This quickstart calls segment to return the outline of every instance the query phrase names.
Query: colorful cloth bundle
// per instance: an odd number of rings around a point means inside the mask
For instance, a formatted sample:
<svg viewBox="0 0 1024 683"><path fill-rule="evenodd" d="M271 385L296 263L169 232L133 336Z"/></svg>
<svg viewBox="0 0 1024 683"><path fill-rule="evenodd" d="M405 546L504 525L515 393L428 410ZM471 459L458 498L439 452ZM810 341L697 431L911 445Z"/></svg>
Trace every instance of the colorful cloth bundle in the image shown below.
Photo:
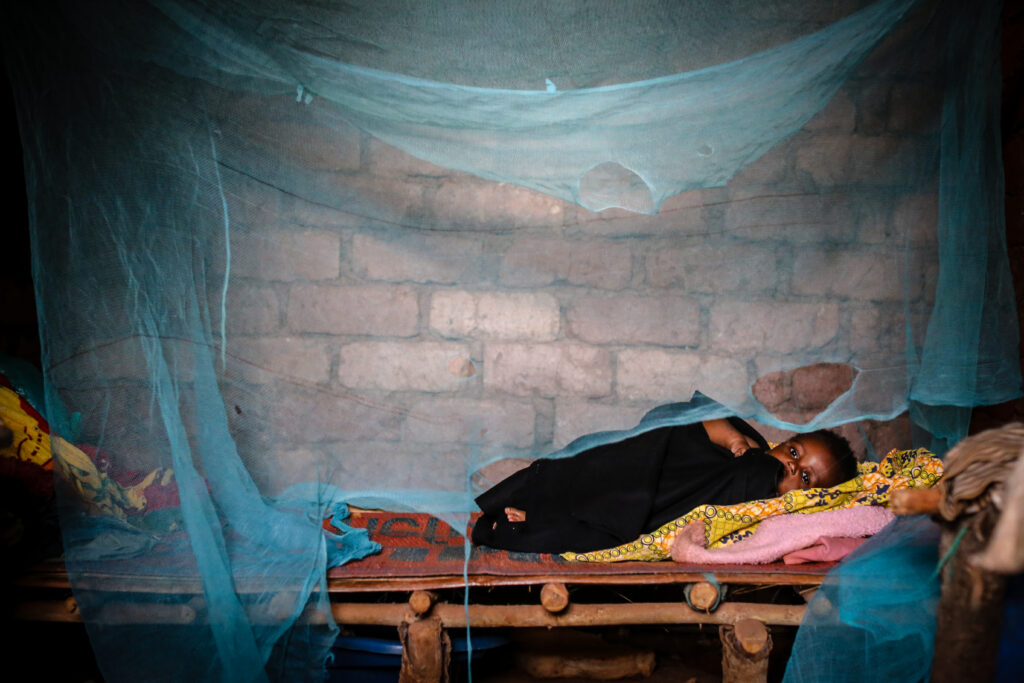
<svg viewBox="0 0 1024 683"><path fill-rule="evenodd" d="M647 534L631 542L607 549L585 553L566 552L561 555L565 560L581 562L656 561L670 558L671 547L677 535L691 522L703 522L706 548L716 548L734 543L753 534L761 521L776 515L787 513L807 514L821 511L865 505L887 506L890 491L907 488L928 488L937 483L943 475L943 463L925 448L910 450L893 450L878 463L860 463L858 476L835 487L795 490L775 498L758 500L727 506L703 505Z"/></svg>
<svg viewBox="0 0 1024 683"><path fill-rule="evenodd" d="M170 468L158 468L146 473L134 471L108 472L109 464L103 452L93 446L72 444L57 436L51 437L49 425L43 416L19 394L4 376L0 374L0 418L14 434L12 445L0 449L0 474L9 478L22 480L27 488L40 491L40 498L53 498L53 470L73 489L82 503L96 512L112 515L123 520L130 516L179 505L173 472Z"/></svg>

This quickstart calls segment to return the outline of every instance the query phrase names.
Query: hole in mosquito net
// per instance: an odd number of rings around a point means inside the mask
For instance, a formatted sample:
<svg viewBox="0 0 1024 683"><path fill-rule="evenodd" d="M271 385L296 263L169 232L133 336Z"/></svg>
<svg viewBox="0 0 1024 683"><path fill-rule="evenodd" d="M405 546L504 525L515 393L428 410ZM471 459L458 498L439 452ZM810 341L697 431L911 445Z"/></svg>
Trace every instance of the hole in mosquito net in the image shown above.
<svg viewBox="0 0 1024 683"><path fill-rule="evenodd" d="M712 155L714 151L713 147L707 144L703 144L697 148L697 154L702 157L707 157Z"/></svg>
<svg viewBox="0 0 1024 683"><path fill-rule="evenodd" d="M632 171L615 162L605 162L596 166L581 177L579 185L580 203L594 211L600 211L607 208L619 207L640 213L649 213L653 211L654 203L651 191L645 181Z"/></svg>
<svg viewBox="0 0 1024 683"><path fill-rule="evenodd" d="M758 378L752 388L754 397L778 418L796 424L806 424L825 409L837 398L850 389L857 374L856 368L842 363L820 363L790 370L770 373Z"/></svg>

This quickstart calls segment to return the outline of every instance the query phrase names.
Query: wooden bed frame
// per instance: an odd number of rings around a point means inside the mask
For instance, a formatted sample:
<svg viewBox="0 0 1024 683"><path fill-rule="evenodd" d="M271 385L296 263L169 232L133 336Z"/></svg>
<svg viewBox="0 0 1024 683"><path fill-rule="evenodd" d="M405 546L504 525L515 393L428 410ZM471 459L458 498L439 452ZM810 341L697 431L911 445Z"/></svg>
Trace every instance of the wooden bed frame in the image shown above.
<svg viewBox="0 0 1024 683"><path fill-rule="evenodd" d="M725 680L764 680L771 646L768 626L799 626L808 601L834 563L715 566L691 566L669 562L624 562L611 565L561 562L547 556L527 563L528 569L506 574L471 560L464 575L462 571L432 572L428 565L421 571L402 566L403 576L386 576L388 546L381 554L328 572L327 582L334 621L347 626L392 626L398 628L404 644L403 666L420 677L406 680L440 680L446 629L479 628L572 627L703 624L720 626ZM98 573L78 577L76 589L111 593L95 620L102 623L124 625L153 623L184 624L201 622L206 616L200 583L155 575L132 576ZM17 581L18 594L14 617L20 621L81 622L63 565L53 562L38 567ZM791 587L805 599L803 605L734 600L755 587ZM283 594L279 611L272 599L264 618L285 618L292 602ZM594 594L628 596L624 601L593 601ZM153 594L168 596L158 604L137 601ZM324 615L311 611L304 618L323 621ZM468 589L468 605L462 601Z"/></svg>
<svg viewBox="0 0 1024 683"><path fill-rule="evenodd" d="M490 575L468 576L469 589L485 587L490 595L486 605L471 598L469 604L439 599L446 590L464 588L463 576L430 576L413 580L380 578L328 579L332 613L336 623L352 626L395 626L403 635L403 666L419 673L413 680L442 680L441 664L444 660L445 629L464 629L468 623L473 628L574 627L699 624L720 625L723 645L723 681L764 681L772 645L769 626L799 626L807 605L733 601L728 598L729 591L741 587L791 586L808 600L825 576L819 564L810 572L777 571L768 565L762 574L715 569L708 572L675 571L669 566L660 573L630 574L628 565L616 576L579 574L567 581L565 576L498 577ZM186 625L204 619L205 604L199 585L150 579L126 582L123 576L86 576L89 589L117 592L118 599L106 602L98 621L112 625L161 623ZM19 597L14 616L16 620L73 623L82 621L64 570L45 565L18 580ZM572 601L572 590L586 586L604 586L628 596L633 588L677 585L685 597L678 601L594 603ZM133 602L133 595L149 595L166 594L172 599L160 604ZM514 589L515 597L503 604L502 589ZM533 602L522 599L524 586L532 589ZM388 602L360 600L388 597Z"/></svg>

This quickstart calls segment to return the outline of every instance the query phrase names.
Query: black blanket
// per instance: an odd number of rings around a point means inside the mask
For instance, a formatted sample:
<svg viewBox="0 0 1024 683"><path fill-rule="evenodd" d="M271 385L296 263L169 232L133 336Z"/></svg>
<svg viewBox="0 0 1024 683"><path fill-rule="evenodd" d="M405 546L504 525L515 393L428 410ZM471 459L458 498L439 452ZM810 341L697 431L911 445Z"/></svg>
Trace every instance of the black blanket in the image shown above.
<svg viewBox="0 0 1024 683"><path fill-rule="evenodd" d="M496 485L475 499L484 513L473 529L473 543L522 552L586 552L615 546L633 540L702 504L727 505L777 495L777 483L782 465L767 453L767 443L750 425L736 418L729 418L733 425L756 440L760 446L739 457L711 442L702 424L663 427L590 449L568 458L539 460ZM526 511L526 522L509 523L503 511L508 505Z"/></svg>

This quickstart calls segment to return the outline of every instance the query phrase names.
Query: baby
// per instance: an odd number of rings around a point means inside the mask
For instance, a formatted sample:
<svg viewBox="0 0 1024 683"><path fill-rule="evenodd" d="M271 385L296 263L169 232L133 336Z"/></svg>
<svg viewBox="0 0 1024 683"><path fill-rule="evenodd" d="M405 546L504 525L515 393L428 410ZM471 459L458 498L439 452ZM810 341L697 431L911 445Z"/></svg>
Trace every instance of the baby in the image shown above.
<svg viewBox="0 0 1024 683"><path fill-rule="evenodd" d="M767 455L776 459L783 466L777 478L777 492L779 496L793 490L835 486L857 476L857 461L848 440L826 429L804 434L798 434L766 451ZM747 432L741 430L729 419L706 420L701 423L710 442L731 452L734 457L741 457L751 450L763 448L762 444ZM526 511L510 506L503 510L509 522L526 522Z"/></svg>

